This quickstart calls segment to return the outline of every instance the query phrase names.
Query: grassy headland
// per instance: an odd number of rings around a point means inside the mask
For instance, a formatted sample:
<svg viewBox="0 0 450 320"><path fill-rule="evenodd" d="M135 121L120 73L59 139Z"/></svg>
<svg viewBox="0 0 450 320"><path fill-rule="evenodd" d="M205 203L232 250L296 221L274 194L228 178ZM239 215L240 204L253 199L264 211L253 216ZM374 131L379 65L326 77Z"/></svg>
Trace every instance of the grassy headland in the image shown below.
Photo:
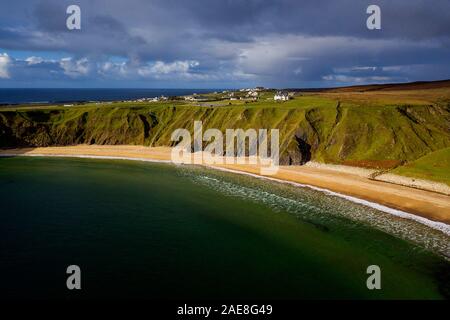
<svg viewBox="0 0 450 320"><path fill-rule="evenodd" d="M437 181L447 183L450 181L450 148L446 148L428 154L416 160L399 167L393 170L392 173L411 177Z"/></svg>
<svg viewBox="0 0 450 320"><path fill-rule="evenodd" d="M274 97L271 91L264 92L258 101L228 100L200 103L177 100L161 102L124 102L76 105L71 107L55 106L25 106L5 107L0 109L0 148L58 146L80 144L119 145L172 146L171 135L176 128L185 128L193 132L193 120L203 120L203 129L216 128L224 132L228 128L267 128L278 128L280 132L280 152L282 164L301 164L309 160L389 170L396 168L394 172L438 181L450 184L450 177L441 171L450 172L449 158L450 136L450 81L437 86L397 87L362 87L328 90L321 92L297 94L292 100L285 102L275 102L269 98ZM439 165L428 163L437 159L435 155L439 155Z"/></svg>

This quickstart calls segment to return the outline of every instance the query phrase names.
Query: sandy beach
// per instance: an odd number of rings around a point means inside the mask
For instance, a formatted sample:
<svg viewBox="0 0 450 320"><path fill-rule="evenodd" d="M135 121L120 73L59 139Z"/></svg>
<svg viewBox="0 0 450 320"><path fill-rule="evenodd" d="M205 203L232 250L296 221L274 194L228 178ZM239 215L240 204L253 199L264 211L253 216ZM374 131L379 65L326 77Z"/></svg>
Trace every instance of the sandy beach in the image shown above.
<svg viewBox="0 0 450 320"><path fill-rule="evenodd" d="M324 166L317 167L311 166L281 166L276 174L269 177L272 178L316 187L376 203L395 209L403 211L434 221L450 224L450 196L443 194L418 189L386 182L372 180L366 177L357 170L353 173L349 171L340 171L329 169ZM110 146L86 145L78 145L76 146L12 149L0 150L0 156L12 156L16 155L31 156L64 156L91 157L154 161L164 161L169 162L171 158L171 149L167 147L150 147L123 145ZM258 165L240 164L226 165L217 165L211 166L220 169L232 170L261 176Z"/></svg>

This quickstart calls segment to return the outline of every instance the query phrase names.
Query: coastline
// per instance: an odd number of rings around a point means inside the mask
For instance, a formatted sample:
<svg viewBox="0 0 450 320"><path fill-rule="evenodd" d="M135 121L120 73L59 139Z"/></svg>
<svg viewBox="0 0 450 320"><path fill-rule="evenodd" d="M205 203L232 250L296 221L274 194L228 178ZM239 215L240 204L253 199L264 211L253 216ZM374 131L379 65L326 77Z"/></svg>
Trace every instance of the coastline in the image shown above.
<svg viewBox="0 0 450 320"><path fill-rule="evenodd" d="M234 164L232 165L204 165L210 168L241 174L245 174L259 178L315 189L333 195L342 197L354 202L373 207L379 210L404 218L411 219L450 235L450 197L446 195L375 180L371 180L357 173L341 172L322 168L303 166L280 166L278 173L272 176L264 176L259 173L259 165ZM102 146L96 145L78 145L76 146L11 149L0 150L0 156L4 157L11 156L38 156L71 157L101 159L134 160L139 161L171 163L171 147L152 147L121 145Z"/></svg>
<svg viewBox="0 0 450 320"><path fill-rule="evenodd" d="M392 208L373 202L347 195L332 191L328 189L318 187L306 184L298 183L286 180L283 180L246 172L230 169L221 168L212 166L207 166L209 167L218 170L237 174L241 174L254 177L255 178L268 180L280 183L286 183L295 186L303 188L308 188L325 193L329 195L335 196L346 199L352 202L364 205L390 214L399 217L407 219L413 220L434 229L441 231L446 235L450 236L450 225L443 222L436 221L425 218L420 215L413 214L400 210Z"/></svg>
<svg viewBox="0 0 450 320"><path fill-rule="evenodd" d="M399 185L401 185L412 188L439 193L450 196L450 186L443 183L429 180L425 180L406 176L402 176L388 172L372 169L363 168L344 165L326 164L311 161L303 165L307 167L319 168L341 172L349 173L373 180Z"/></svg>

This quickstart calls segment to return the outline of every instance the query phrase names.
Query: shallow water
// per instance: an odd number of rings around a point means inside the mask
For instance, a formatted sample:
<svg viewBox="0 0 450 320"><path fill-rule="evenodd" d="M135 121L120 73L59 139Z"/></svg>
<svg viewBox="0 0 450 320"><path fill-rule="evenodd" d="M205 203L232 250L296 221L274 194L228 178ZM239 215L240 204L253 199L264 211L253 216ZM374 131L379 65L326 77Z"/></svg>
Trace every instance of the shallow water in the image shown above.
<svg viewBox="0 0 450 320"><path fill-rule="evenodd" d="M449 236L413 221L396 217L371 208L313 190L200 168L125 161L80 159L33 158L0 158L0 195L1 207L0 242L0 270L5 280L0 283L1 295L8 297L97 297L222 298L448 298L450 285L450 264L443 257L448 251ZM82 271L82 291L76 292L66 290L66 266L78 264ZM382 274L382 290L368 290L366 286L366 268L373 264L380 265Z"/></svg>

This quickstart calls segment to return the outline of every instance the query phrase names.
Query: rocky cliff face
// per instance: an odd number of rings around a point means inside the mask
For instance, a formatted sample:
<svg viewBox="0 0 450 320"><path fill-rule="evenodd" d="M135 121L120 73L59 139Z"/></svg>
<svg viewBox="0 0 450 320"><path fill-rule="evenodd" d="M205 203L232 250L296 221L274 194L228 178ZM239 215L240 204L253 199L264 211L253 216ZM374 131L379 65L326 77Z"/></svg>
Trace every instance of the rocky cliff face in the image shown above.
<svg viewBox="0 0 450 320"><path fill-rule="evenodd" d="M282 164L298 165L313 160L328 162L356 164L375 167L392 166L401 162L414 160L428 153L450 146L450 108L446 106L395 106L375 107L347 106L338 104L332 107L284 108L278 107L268 108L224 107L212 108L164 105L145 107L84 107L52 109L0 111L0 148L88 144L127 144L153 146L171 146L175 144L169 139L176 128L187 128L192 134L194 120L202 120L204 130L215 127L225 133L225 129L272 129L276 128L280 130L280 160Z"/></svg>

